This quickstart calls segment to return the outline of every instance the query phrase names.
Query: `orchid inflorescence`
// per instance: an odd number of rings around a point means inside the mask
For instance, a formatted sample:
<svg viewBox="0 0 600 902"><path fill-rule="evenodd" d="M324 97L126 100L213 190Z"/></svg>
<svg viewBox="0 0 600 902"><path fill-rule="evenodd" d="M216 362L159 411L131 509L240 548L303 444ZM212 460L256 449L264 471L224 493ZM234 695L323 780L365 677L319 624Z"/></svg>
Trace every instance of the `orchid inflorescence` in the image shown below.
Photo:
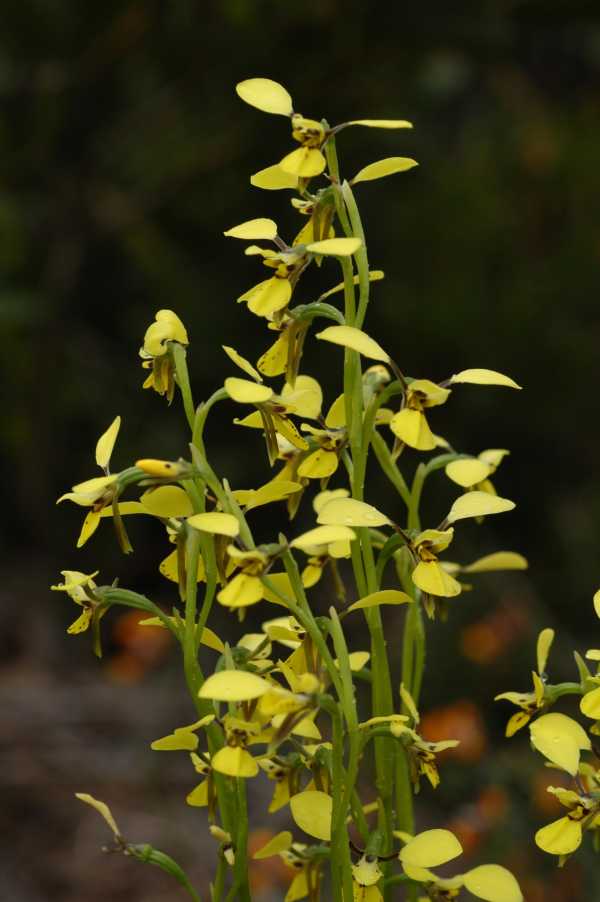
<svg viewBox="0 0 600 902"><path fill-rule="evenodd" d="M76 545L85 545L104 519L111 519L122 551L133 551L124 520L135 514L155 518L165 530L165 555L158 570L172 585L174 603L170 613L136 591L97 583L98 574L64 570L61 589L82 609L68 633L93 630L95 652L101 655L100 620L114 605L136 608L146 616L140 623L169 630L180 647L196 719L151 743L155 752L184 752L190 763L189 806L206 809L211 836L217 841L216 871L210 891L213 902L250 900L248 837L247 779L264 779L274 785L267 813L287 811L295 831L279 831L253 855L256 861L279 855L291 873L285 901L388 902L393 899L456 899L461 892L492 902L518 902L523 898L515 877L499 864L482 864L448 878L434 871L463 852L457 836L443 828L416 831L413 802L424 778L433 790L441 782L436 754L457 744L454 739L429 742L419 733L419 700L424 668L426 620L449 616L453 598L470 587L462 579L497 570L523 570L528 564L516 551L496 551L465 565L443 557L464 525L513 509L515 503L498 495L492 479L508 450L491 448L474 455L461 453L434 431L436 410L466 385L520 389L515 380L493 370L468 367L437 381L403 374L391 336L386 350L363 329L372 287L385 274L369 267L365 238L353 187L416 167L413 159L393 156L367 165L350 179L341 178L335 142L347 127L410 129L407 120L355 120L335 126L299 115L286 88L266 78L252 78L237 85L239 98L261 111L288 118L297 147L249 179L259 189L292 191L291 205L303 222L286 237L271 218L256 218L226 230L269 273L237 298L270 332L255 364L232 346L222 346L232 371L205 403L195 404L187 370L188 332L175 311L160 309L145 334L140 353L148 387L171 403L179 393L190 430L189 455L173 461L145 457L113 474L109 466L122 421L117 416L96 444L96 463L104 473L76 485L62 497L88 510ZM544 669L553 631L540 636L532 692L502 694L520 709L510 722L509 734L530 722L532 744L554 764L574 777L574 790L551 789L569 813L537 834L538 846L563 857L571 853L600 817L600 773L579 758L592 745L586 732L570 718L546 709L568 689L548 684ZM274 469L270 479L256 488L231 487L210 462L203 433L212 407L222 402L231 405L234 425L254 448L264 435L266 465ZM302 371L303 348L312 331L327 351L326 360L342 363L341 392L325 404L319 381ZM119 849L171 872L192 898L201 899L180 867L161 852L125 841L105 803L80 793L107 821ZM437 523L421 524L420 503L427 481L443 474L461 492ZM291 532L257 544L252 529L253 511L268 504L286 507ZM365 477L370 450L395 491L384 512L364 501ZM400 681L391 666L383 627L397 605L405 609ZM312 300L301 298L304 272L312 266L341 270L341 279ZM600 680L579 660L582 709L584 715L600 720ZM231 635L221 638L209 625L214 602L232 613ZM369 648L349 650L345 624L365 621ZM261 604L260 631L238 634L249 607ZM311 514L312 528L297 535L293 521L301 506ZM398 464L413 453L419 456L412 481L406 478ZM369 702L356 692L358 680L370 688ZM123 499L134 488L137 500Z"/></svg>

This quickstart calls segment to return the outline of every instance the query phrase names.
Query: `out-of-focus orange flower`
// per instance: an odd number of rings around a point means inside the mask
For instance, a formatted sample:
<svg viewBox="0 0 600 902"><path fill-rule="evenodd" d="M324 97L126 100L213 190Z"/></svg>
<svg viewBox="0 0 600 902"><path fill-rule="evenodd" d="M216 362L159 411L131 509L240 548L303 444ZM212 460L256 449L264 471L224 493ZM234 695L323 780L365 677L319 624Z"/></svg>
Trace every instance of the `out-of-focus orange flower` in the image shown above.
<svg viewBox="0 0 600 902"><path fill-rule="evenodd" d="M108 662L106 668L111 677L120 682L131 683L139 681L147 671L156 667L164 660L172 641L170 633L162 627L140 626L140 620L145 619L146 614L136 611L130 611L118 617L113 625L113 639L119 649Z"/></svg>
<svg viewBox="0 0 600 902"><path fill-rule="evenodd" d="M253 861L253 854L268 843L275 834L267 829L258 829L250 832L248 844L250 884L252 892L252 898L259 902L262 890L271 890L277 887L288 887L290 880L290 871L278 854L269 858Z"/></svg>
<svg viewBox="0 0 600 902"><path fill-rule="evenodd" d="M500 786L489 786L484 789L477 800L477 805L478 811L483 821L491 826L498 821L503 819L507 812L508 808L508 800L505 792Z"/></svg>
<svg viewBox="0 0 600 902"><path fill-rule="evenodd" d="M501 605L484 618L468 626L462 631L460 643L463 655L471 661L482 664L490 664L503 654L528 631L530 622L528 615L523 606L510 602Z"/></svg>
<svg viewBox="0 0 600 902"><path fill-rule="evenodd" d="M557 812L565 812L555 795L547 791L547 786L559 786L572 789L571 781L567 776L556 769L543 769L536 772L532 780L531 789L532 787L532 801L537 811L546 816L558 816Z"/></svg>
<svg viewBox="0 0 600 902"><path fill-rule="evenodd" d="M473 762L479 760L487 748L488 741L484 723L478 708L470 700L459 700L453 704L432 710L424 715L421 721L421 731L423 736L429 740L441 740L449 736L458 740L461 744L443 753L464 762Z"/></svg>

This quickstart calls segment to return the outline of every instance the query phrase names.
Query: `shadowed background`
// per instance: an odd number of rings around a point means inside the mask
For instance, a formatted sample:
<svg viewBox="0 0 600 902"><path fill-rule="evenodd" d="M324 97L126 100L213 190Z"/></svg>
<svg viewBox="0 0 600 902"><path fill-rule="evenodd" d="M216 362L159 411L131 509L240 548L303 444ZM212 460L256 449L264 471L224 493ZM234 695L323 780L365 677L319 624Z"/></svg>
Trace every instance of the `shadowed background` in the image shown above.
<svg viewBox="0 0 600 902"><path fill-rule="evenodd" d="M590 596L600 583L597 549L600 530L599 432L597 406L600 144L600 17L594 3L516 2L405 5L317 0L296 4L226 0L215 3L37 1L5 4L0 42L0 309L5 515L1 657L3 716L0 727L4 894L14 902L174 899L178 892L162 873L98 850L109 838L95 814L74 802L73 791L89 791L110 803L127 837L152 843L179 858L202 888L210 874L215 846L207 835L205 816L182 802L195 781L184 755L159 756L146 748L152 739L193 718L170 643L137 628L135 617L110 615L104 620L105 658L98 664L86 638L63 635L73 613L69 600L47 590L62 568L95 570L170 606L173 589L156 575L157 562L169 550L156 523L132 522L133 557L121 558L107 522L83 551L73 549L82 513L73 506L53 507L57 495L94 474L94 442L118 412L124 420L113 464L119 470L140 456L185 456L187 436L180 408L143 391L137 350L156 309L173 307L187 325L191 343L189 363L197 403L233 372L220 346L226 342L254 361L270 342L262 323L234 302L262 273L222 231L248 218L272 215L287 238L299 228L287 192L266 193L249 186L248 175L278 160L290 147L287 124L243 105L233 91L237 80L262 74L285 83L303 114L336 122L363 117L409 117L414 132L347 131L338 141L344 175L387 155L415 156L419 169L357 188L372 266L386 270L386 281L375 285L367 326L410 375L441 379L472 365L506 371L525 387L522 393L464 386L431 420L436 431L470 454L492 446L512 449L495 480L499 493L517 501L517 511L480 527L464 526L451 556L465 561L498 548L520 550L532 563L528 574L481 576L473 592L451 602L451 620L430 626L423 704L428 736L464 740L442 766L442 785L418 798L424 825L447 825L459 833L472 863L496 859L518 871L530 902L591 898L600 886L589 849L561 871L532 844L535 828L561 815L544 788L558 779L529 748L526 735L502 739L509 706L491 701L503 689L528 690L537 630L552 625L559 633L550 668L555 682L575 673L569 649L596 644ZM239 489L257 486L270 476L260 436L231 426L234 407L221 404L207 428L209 454L218 471ZM339 391L339 354L312 341L302 369L322 379L329 403ZM255 886L256 902L283 898L288 875L263 862ZM456 493L439 473L424 503L434 525ZM370 500L401 517L401 506L375 472L369 472ZM255 517L261 540L286 523L273 508ZM235 640L245 629L218 611L215 628ZM331 261L321 269L319 291L339 281ZM260 778L250 788L258 808L271 786ZM388 618L389 642L399 641L401 616ZM258 814L255 822L273 831L281 821ZM312 280L300 288L299 301L311 300ZM296 528L311 525L307 509Z"/></svg>

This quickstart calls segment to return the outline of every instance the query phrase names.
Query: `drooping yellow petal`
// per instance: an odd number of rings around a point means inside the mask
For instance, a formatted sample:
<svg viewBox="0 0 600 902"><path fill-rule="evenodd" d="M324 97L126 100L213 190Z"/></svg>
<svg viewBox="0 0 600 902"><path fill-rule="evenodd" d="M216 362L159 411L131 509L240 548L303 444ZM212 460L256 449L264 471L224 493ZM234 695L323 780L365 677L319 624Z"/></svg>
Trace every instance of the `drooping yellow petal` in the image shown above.
<svg viewBox="0 0 600 902"><path fill-rule="evenodd" d="M360 170L352 180L353 184L382 178L394 174L406 171L419 165L414 159L402 157L389 157L368 165Z"/></svg>
<svg viewBox="0 0 600 902"><path fill-rule="evenodd" d="M299 477L311 479L321 479L332 475L336 470L338 466L338 458L337 453L320 448L305 458L299 466L297 472Z"/></svg>
<svg viewBox="0 0 600 902"><path fill-rule="evenodd" d="M300 872L296 874L288 890L284 899L284 902L297 902L307 896L309 892L308 879L306 869L303 868Z"/></svg>
<svg viewBox="0 0 600 902"><path fill-rule="evenodd" d="M591 742L588 736L581 726L572 718L557 712L552 712L540 717L529 725L532 745L550 761L574 776L577 772L579 763L580 750L591 750Z"/></svg>
<svg viewBox="0 0 600 902"><path fill-rule="evenodd" d="M388 129L394 129L413 128L412 123L406 120L374 119L363 119L359 120L353 120L344 124L350 126L357 125L365 127Z"/></svg>
<svg viewBox="0 0 600 902"><path fill-rule="evenodd" d="M526 558L515 552L508 552L500 551L485 556L475 561L462 570L466 573L475 573L500 570L522 570L527 569L528 565Z"/></svg>
<svg viewBox="0 0 600 902"><path fill-rule="evenodd" d="M328 255L342 257L348 257L354 254L362 246L362 241L358 238L349 237L351 238L330 238L310 243L306 247L307 251L319 255Z"/></svg>
<svg viewBox="0 0 600 902"><path fill-rule="evenodd" d="M243 503L247 510L250 510L263 505L287 499L291 495L303 489L302 483L283 480L273 480L256 490L251 490L248 496ZM238 493L233 493L236 498Z"/></svg>
<svg viewBox="0 0 600 902"><path fill-rule="evenodd" d="M164 485L146 491L141 497L140 502L147 513L160 518L187 517L193 513L193 508L189 497L181 487L173 485Z"/></svg>
<svg viewBox="0 0 600 902"><path fill-rule="evenodd" d="M461 593L462 589L460 583L447 573L437 561L420 561L416 567L412 574L412 582L422 591L435 596L448 597L454 597Z"/></svg>
<svg viewBox="0 0 600 902"><path fill-rule="evenodd" d="M326 159L319 149L306 147L303 146L298 148L287 155L279 162L278 166L285 172L298 178L312 178L322 173L326 166Z"/></svg>
<svg viewBox="0 0 600 902"><path fill-rule="evenodd" d="M186 803L193 807L204 807L208 805L208 780L205 780L194 788L186 797Z"/></svg>
<svg viewBox="0 0 600 902"><path fill-rule="evenodd" d="M151 743L151 749L161 751L172 751L181 750L194 751L197 749L199 742L198 736L191 730L179 729L170 734L156 740Z"/></svg>
<svg viewBox="0 0 600 902"><path fill-rule="evenodd" d="M496 371L478 368L474 368L464 370L452 376L449 383L465 383L483 385L492 385L510 387L517 389L523 388L509 377Z"/></svg>
<svg viewBox="0 0 600 902"><path fill-rule="evenodd" d="M404 408L393 416L389 424L393 433L404 443L417 450L433 450L436 446L436 441L430 429L426 418L422 411Z"/></svg>
<svg viewBox="0 0 600 902"><path fill-rule="evenodd" d="M288 279L276 276L258 283L237 300L242 301L247 301L248 307L256 316L268 317L287 306L292 296L292 288Z"/></svg>
<svg viewBox="0 0 600 902"><path fill-rule="evenodd" d="M231 747L225 746L215 753L211 759L211 765L214 771L233 777L248 778L258 775L259 769L258 764L248 751L240 747Z"/></svg>
<svg viewBox="0 0 600 902"><path fill-rule="evenodd" d="M292 844L293 838L291 832L287 831L282 831L273 837L263 846L252 855L253 859L260 860L268 858L278 854L283 851L289 849Z"/></svg>
<svg viewBox="0 0 600 902"><path fill-rule="evenodd" d="M542 674L545 672L548 655L555 636L554 630L550 628L545 628L540 633L537 640L536 653L537 651L537 670L538 674Z"/></svg>
<svg viewBox="0 0 600 902"><path fill-rule="evenodd" d="M294 387L286 383L282 389L281 396L290 412L307 419L315 419L319 417L321 410L323 397L321 388L317 380L310 376L298 374Z"/></svg>
<svg viewBox="0 0 600 902"><path fill-rule="evenodd" d="M595 689L585 694L582 698L580 704L580 711L586 716L595 720L600 720L600 686Z"/></svg>
<svg viewBox="0 0 600 902"><path fill-rule="evenodd" d="M462 854L463 849L459 841L453 833L444 829L431 829L418 834L406 843L399 853L399 858L401 862L411 866L430 868L442 865Z"/></svg>
<svg viewBox="0 0 600 902"><path fill-rule="evenodd" d="M372 593L360 599L349 606L348 612L361 609L384 605L397 605L406 603L410 603L414 600L406 593L398 590L390 590L383 590Z"/></svg>
<svg viewBox="0 0 600 902"><path fill-rule="evenodd" d="M67 629L67 633L70 635L76 635L86 631L89 627L93 616L93 610L90 608L85 608L77 618Z"/></svg>
<svg viewBox="0 0 600 902"><path fill-rule="evenodd" d="M236 92L241 99L248 104L264 112L291 117L293 110L292 98L286 89L276 81L266 78L251 78L240 82L236 86Z"/></svg>
<svg viewBox="0 0 600 902"><path fill-rule="evenodd" d="M239 573L229 581L225 587L218 592L217 597L218 602L227 607L235 608L246 607L256 603L266 596L260 579L256 576L249 575L245 573Z"/></svg>
<svg viewBox="0 0 600 902"><path fill-rule="evenodd" d="M117 416L108 428L97 441L95 456L97 465L103 469L108 467L114 446L117 438L121 423L121 417Z"/></svg>
<svg viewBox="0 0 600 902"><path fill-rule="evenodd" d="M76 798L94 808L106 822L116 839L120 839L121 835L120 831L112 814L107 804L86 793L75 793Z"/></svg>
<svg viewBox="0 0 600 902"><path fill-rule="evenodd" d="M221 346L229 358L241 369L254 380L261 383L263 380L261 375L253 365L233 348L229 346Z"/></svg>
<svg viewBox="0 0 600 902"><path fill-rule="evenodd" d="M277 225L272 219L266 218L256 218L240 224L224 232L224 236L248 240L273 240L277 235Z"/></svg>
<svg viewBox="0 0 600 902"><path fill-rule="evenodd" d="M298 177L289 173L282 169L277 165L272 165L253 174L249 179L252 186L267 190L296 189L298 184Z"/></svg>
<svg viewBox="0 0 600 902"><path fill-rule="evenodd" d="M196 529L212 534L223 535L233 537L238 536L240 529L240 525L238 519L233 515L228 513L213 511L193 515L187 519L188 525Z"/></svg>
<svg viewBox="0 0 600 902"><path fill-rule="evenodd" d="M199 697L226 702L238 702L258 698L271 689L271 685L268 681L257 675L246 671L234 670L223 670L211 675L206 679L198 693Z"/></svg>
<svg viewBox="0 0 600 902"><path fill-rule="evenodd" d="M491 467L476 457L468 459L462 459L453 461L446 465L445 470L447 476L454 482L464 488L469 488L483 481L491 473Z"/></svg>
<svg viewBox="0 0 600 902"><path fill-rule="evenodd" d="M523 898L519 885L512 873L505 868L495 864L486 864L472 869L463 875L463 884L466 889L475 896L488 902L522 902Z"/></svg>
<svg viewBox="0 0 600 902"><path fill-rule="evenodd" d="M298 827L311 836L322 841L329 841L331 837L332 797L323 792L315 790L307 790L293 796L290 800L290 807L293 818Z"/></svg>
<svg viewBox="0 0 600 902"><path fill-rule="evenodd" d="M325 419L325 424L328 429L336 429L345 427L346 423L345 406L345 398L343 393L337 397L330 407Z"/></svg>
<svg viewBox="0 0 600 902"><path fill-rule="evenodd" d="M377 342L361 330L350 326L331 326L316 334L316 338L322 340L355 350L365 357L385 362L389 362L389 356Z"/></svg>
<svg viewBox="0 0 600 902"><path fill-rule="evenodd" d="M175 549L159 564L159 572L166 578L173 582L177 583L179 580L178 563L177 550ZM206 581L206 576L203 558L199 556L197 574L197 581Z"/></svg>
<svg viewBox="0 0 600 902"><path fill-rule="evenodd" d="M346 540L353 541L356 537L352 529L346 526L340 525L323 525L309 531L295 538L290 544L291 547L303 549L317 545L326 545L332 542Z"/></svg>
<svg viewBox="0 0 600 902"><path fill-rule="evenodd" d="M550 854L557 855L568 855L576 851L582 841L582 830L581 823L565 816L547 825L536 832L535 841L539 848Z"/></svg>
<svg viewBox="0 0 600 902"><path fill-rule="evenodd" d="M263 403L271 398L273 394L272 389L267 386L236 377L228 377L225 381L224 386L231 399L239 403L250 403L254 404Z"/></svg>
<svg viewBox="0 0 600 902"><path fill-rule="evenodd" d="M492 515L515 509L515 503L510 500L478 491L473 491L462 495L454 502L446 519L450 524L462 519Z"/></svg>
<svg viewBox="0 0 600 902"><path fill-rule="evenodd" d="M286 332L283 332L281 336L267 349L259 359L257 363L258 370L265 375L271 377L283 374L286 370L288 354L290 346L289 338Z"/></svg>
<svg viewBox="0 0 600 902"><path fill-rule="evenodd" d="M375 528L379 526L390 525L391 522L388 517L369 504L350 498L339 497L329 501L320 509L317 519L318 523L324 525L343 525L353 527L370 527Z"/></svg>

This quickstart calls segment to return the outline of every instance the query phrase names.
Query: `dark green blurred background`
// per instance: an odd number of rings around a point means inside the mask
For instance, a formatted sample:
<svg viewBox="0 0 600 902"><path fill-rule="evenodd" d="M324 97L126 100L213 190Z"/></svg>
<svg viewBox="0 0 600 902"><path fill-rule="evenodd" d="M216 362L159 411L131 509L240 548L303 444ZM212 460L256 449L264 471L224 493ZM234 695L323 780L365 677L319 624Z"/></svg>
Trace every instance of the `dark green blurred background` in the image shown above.
<svg viewBox="0 0 600 902"><path fill-rule="evenodd" d="M596 2L503 2L402 4L309 0L296 4L244 0L95 3L70 0L4 1L0 39L0 314L5 514L2 655L2 815L5 898L18 902L175 899L176 893L163 875L98 851L107 838L92 812L78 810L72 791L91 791L110 802L128 834L177 854L202 885L213 848L206 838L205 818L181 802L194 781L185 761L151 756L146 744L191 715L170 650L147 651L128 621L107 623L105 663L93 660L86 637L66 637L69 601L47 591L61 568L97 569L170 605L170 589L154 575L165 541L153 525L133 525L134 557L121 559L106 528L81 552L73 550L81 511L53 501L72 484L93 475L95 439L118 412L124 419L114 464L119 469L138 457L185 455L186 433L179 409L140 389L139 345L156 309L175 308L189 329L191 373L198 402L232 372L220 345L226 342L255 361L268 343L262 324L234 300L262 275L221 232L255 215L275 217L287 237L298 228L286 192L266 193L249 186L249 174L278 160L289 148L287 125L242 104L233 91L236 81L261 74L285 83L303 114L336 122L362 117L403 117L414 121L414 132L348 131L338 140L344 174L387 155L415 156L421 167L407 174L357 188L373 266L386 269L386 280L376 286L367 326L411 375L440 379L469 366L484 366L508 373L525 387L522 393L464 387L435 418L434 428L468 453L495 446L512 449L495 480L500 493L517 501L517 510L496 522L465 528L455 554L465 559L499 548L519 550L532 562L527 575L481 577L476 590L455 603L449 625L433 625L424 702L451 737L457 718L480 737L470 760L449 759L440 789L422 793L424 823L462 823L462 838L472 831L473 862L495 859L516 868L533 902L590 899L600 892L594 857L585 852L562 871L532 844L533 830L560 814L545 802L542 759L529 751L526 735L502 740L508 706L492 705L495 692L528 688L537 630L550 624L560 633L551 675L570 678L570 648L597 644L590 597L599 584L600 503L598 397L600 226L600 13ZM240 435L224 406L207 428L211 459L235 487L251 487L269 478L259 434ZM331 401L340 386L329 355L312 344L303 371L322 377ZM453 494L440 475L425 504L436 523ZM256 900L278 900L284 895L276 872L256 889ZM372 473L371 501L393 508L387 487ZM339 279L332 263L323 269L323 289ZM267 538L274 521L257 518Z"/></svg>

